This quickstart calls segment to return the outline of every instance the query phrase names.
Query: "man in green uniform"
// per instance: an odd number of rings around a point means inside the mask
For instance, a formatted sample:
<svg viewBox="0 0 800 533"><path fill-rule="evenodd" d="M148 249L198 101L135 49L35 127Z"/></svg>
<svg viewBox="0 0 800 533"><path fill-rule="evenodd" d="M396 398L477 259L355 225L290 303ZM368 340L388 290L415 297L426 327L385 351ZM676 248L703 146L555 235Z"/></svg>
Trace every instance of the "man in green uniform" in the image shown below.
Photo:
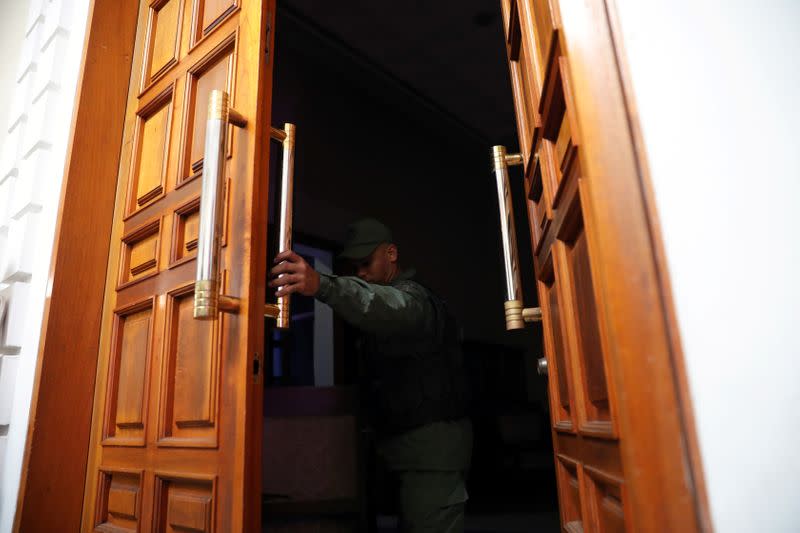
<svg viewBox="0 0 800 533"><path fill-rule="evenodd" d="M464 506L467 499L465 475L470 463L472 450L472 426L466 417L467 391L457 326L441 299L413 279L414 271L400 269L399 251L388 228L375 219L364 219L349 225L345 248L341 255L354 264L358 276L332 276L318 273L293 251L286 251L276 256L270 286L277 289L276 296L298 293L314 297L330 306L347 321L362 332L367 358L370 406L378 439L378 453L400 480L400 525L403 532L459 532L464 530Z"/></svg>

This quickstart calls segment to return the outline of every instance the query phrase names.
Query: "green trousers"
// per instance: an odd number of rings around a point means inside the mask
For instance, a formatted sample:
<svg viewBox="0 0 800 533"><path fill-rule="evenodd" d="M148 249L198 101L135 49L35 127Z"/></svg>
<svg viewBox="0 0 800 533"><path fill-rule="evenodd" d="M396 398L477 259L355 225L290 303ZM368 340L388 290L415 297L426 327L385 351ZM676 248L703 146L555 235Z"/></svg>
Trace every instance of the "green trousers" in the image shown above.
<svg viewBox="0 0 800 533"><path fill-rule="evenodd" d="M464 512L467 495L462 472L430 471L404 471L398 473L400 478L400 531L407 533L460 533L464 531Z"/></svg>
<svg viewBox="0 0 800 533"><path fill-rule="evenodd" d="M383 441L379 446L379 453L389 469L396 473L400 481L399 500L400 516L400 530L404 533L463 533L465 504L468 498L465 481L472 455L472 426L468 419L458 421L432 423Z"/></svg>

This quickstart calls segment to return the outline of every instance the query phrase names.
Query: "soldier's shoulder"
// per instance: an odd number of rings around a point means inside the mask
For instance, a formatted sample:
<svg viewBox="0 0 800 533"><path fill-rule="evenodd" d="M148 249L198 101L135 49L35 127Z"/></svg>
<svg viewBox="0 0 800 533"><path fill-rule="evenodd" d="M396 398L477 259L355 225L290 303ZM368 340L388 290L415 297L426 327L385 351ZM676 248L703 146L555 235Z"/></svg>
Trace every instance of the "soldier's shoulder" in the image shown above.
<svg viewBox="0 0 800 533"><path fill-rule="evenodd" d="M404 291L419 292L427 294L431 292L428 288L419 282L413 279L404 279L394 282L392 285L397 288Z"/></svg>
<svg viewBox="0 0 800 533"><path fill-rule="evenodd" d="M424 298L428 301L432 302L437 307L444 305L444 301L442 299L435 291L425 284L415 279L406 279L397 281L394 285L396 288L420 298Z"/></svg>

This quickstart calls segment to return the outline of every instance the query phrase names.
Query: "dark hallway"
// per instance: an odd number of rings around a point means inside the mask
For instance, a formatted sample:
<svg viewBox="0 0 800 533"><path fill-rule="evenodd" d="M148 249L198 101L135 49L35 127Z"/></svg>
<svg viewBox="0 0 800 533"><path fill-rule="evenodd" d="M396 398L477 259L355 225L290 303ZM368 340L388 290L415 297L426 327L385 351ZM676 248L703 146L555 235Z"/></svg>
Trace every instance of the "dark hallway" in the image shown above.
<svg viewBox="0 0 800 533"><path fill-rule="evenodd" d="M430 7L387 20L385 9L342 8L302 2L286 2L278 12L276 26L273 125L294 122L297 126L294 215L295 243L331 257L340 248L346 224L360 217L375 216L392 228L404 266L417 268L420 278L446 300L464 327L464 348L473 394L471 416L475 430L474 454L468 484L467 531L557 531L558 519L545 378L536 375L536 360L543 355L540 326L514 332L505 331L503 315L504 276L498 228L496 186L490 170L490 146L503 143L516 150L516 131L498 3L478 0L468 5ZM355 385L349 329L337 321L333 326L332 373L326 382L314 368L314 349L296 333L273 339L272 381L267 396L298 386L337 391ZM264 491L279 497L264 504L266 526L276 531L276 512L282 525L313 519L336 530L336 517L359 512L351 504L309 504L295 517L281 503L288 493L279 484ZM359 489L368 493L382 531L391 531L394 513L391 483L378 471L378 479ZM512 173L522 270L533 271L521 172ZM288 415L265 401L267 433ZM310 313L315 305L296 296L294 313ZM535 306L535 286L523 276L525 300ZM278 175L280 150L273 150L272 176ZM410 33L402 29L413 21L426 27ZM333 264L335 273L343 273L347 265ZM273 476L265 465L265 479ZM344 408L334 416L347 415Z"/></svg>

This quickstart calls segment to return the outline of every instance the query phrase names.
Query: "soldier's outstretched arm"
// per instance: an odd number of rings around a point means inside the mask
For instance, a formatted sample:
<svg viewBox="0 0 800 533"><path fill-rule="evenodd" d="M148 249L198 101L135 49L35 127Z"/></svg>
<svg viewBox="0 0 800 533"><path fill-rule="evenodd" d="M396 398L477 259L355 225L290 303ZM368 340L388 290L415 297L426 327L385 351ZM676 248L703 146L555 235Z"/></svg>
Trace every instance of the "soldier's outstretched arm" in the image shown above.
<svg viewBox="0 0 800 533"><path fill-rule="evenodd" d="M276 295L280 297L297 292L308 296L312 296L329 305L347 321L363 331L380 334L427 334L433 327L434 309L424 289L419 285L412 283L405 284L402 288L368 283L356 277L319 275L300 255L290 251L279 254L276 260L281 262L270 271L274 277L269 283L270 287L277 288Z"/></svg>
<svg viewBox="0 0 800 533"><path fill-rule="evenodd" d="M321 275L319 290L315 296L319 300L329 305L347 321L363 331L380 334L425 334L431 331L434 311L427 294L420 286L411 283L405 284L402 288L368 283L356 277L346 276L333 276Z"/></svg>

